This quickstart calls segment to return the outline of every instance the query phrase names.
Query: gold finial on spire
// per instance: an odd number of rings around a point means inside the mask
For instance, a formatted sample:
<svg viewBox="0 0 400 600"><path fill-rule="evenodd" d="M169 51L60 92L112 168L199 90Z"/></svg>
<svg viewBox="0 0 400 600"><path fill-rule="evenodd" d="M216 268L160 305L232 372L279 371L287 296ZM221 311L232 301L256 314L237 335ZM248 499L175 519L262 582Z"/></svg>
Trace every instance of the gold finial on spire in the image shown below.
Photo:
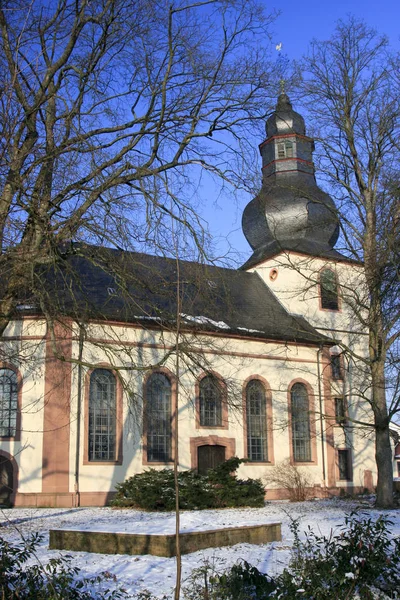
<svg viewBox="0 0 400 600"><path fill-rule="evenodd" d="M280 92L281 94L285 93L285 79L281 79L280 82Z"/></svg>

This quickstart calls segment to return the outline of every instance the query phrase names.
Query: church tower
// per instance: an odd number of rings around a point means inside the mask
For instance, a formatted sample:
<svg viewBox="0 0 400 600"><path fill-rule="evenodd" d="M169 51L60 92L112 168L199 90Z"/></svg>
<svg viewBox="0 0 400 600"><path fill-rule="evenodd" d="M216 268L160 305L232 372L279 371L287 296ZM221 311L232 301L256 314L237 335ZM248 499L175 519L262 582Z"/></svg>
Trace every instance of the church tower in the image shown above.
<svg viewBox="0 0 400 600"><path fill-rule="evenodd" d="M254 253L242 268L247 269L282 251L293 251L315 256L337 259L342 256L333 249L339 235L339 225L335 206L331 198L317 186L312 159L314 140L307 136L303 117L292 109L292 105L286 93L282 92L279 96L275 111L266 122L267 139L260 145L263 176L261 192L245 207L242 223L243 231Z"/></svg>
<svg viewBox="0 0 400 600"><path fill-rule="evenodd" d="M256 273L301 326L301 317L332 341L331 345L321 345L312 361L317 365L318 377L314 389L318 390L321 438L326 440L327 449L326 460L328 486L345 485L357 474L359 485L371 488L374 465L370 461L368 467L359 460L366 448L373 457L373 439L367 441L353 428L347 426L347 418L362 422L369 422L368 403L361 401L363 392L368 393L368 376L363 367L363 357L368 357L368 332L366 314L364 308L368 303L368 293L362 264L346 256L335 249L339 234L339 216L332 198L319 187L315 179L313 162L314 140L307 136L303 117L294 111L287 95L281 92L275 110L266 123L267 138L260 146L263 176L261 191L245 208L242 221L243 231L253 250L252 255L241 268ZM290 358L298 360L300 346L294 345L288 348ZM310 380L311 368L303 368L299 381ZM288 369L293 369L293 365L289 362Z"/></svg>
<svg viewBox="0 0 400 600"><path fill-rule="evenodd" d="M266 140L260 145L263 178L260 192L245 208L242 221L243 232L253 250L252 255L240 269L250 271L256 271L289 312L303 316L315 327L336 340L343 339L341 331L352 332L355 319L352 307L363 303L366 298L361 298L364 289L363 268L361 264L342 254L334 248L339 236L339 216L332 198L317 185L312 157L314 146L314 140L307 136L303 117L294 110L287 94L281 91L275 110L266 122ZM359 290L360 298L350 297L354 290Z"/></svg>

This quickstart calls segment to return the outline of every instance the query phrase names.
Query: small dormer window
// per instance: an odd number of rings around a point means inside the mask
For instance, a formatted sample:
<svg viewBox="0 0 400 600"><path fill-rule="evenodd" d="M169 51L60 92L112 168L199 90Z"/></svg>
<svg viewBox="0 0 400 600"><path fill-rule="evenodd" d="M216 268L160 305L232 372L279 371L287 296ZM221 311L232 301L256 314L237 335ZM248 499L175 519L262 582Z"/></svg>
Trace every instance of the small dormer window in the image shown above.
<svg viewBox="0 0 400 600"><path fill-rule="evenodd" d="M281 142L277 144L277 157L278 159L291 158L293 157L293 144L290 140L285 142Z"/></svg>

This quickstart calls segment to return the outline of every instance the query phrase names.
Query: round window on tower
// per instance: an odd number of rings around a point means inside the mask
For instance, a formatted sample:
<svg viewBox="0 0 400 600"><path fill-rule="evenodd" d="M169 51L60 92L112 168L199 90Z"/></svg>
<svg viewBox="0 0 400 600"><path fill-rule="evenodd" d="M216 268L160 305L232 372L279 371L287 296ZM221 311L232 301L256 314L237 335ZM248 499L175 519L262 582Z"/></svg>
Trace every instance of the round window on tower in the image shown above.
<svg viewBox="0 0 400 600"><path fill-rule="evenodd" d="M277 279L278 275L278 269L276 268L274 268L270 270L269 277L271 281L275 281Z"/></svg>

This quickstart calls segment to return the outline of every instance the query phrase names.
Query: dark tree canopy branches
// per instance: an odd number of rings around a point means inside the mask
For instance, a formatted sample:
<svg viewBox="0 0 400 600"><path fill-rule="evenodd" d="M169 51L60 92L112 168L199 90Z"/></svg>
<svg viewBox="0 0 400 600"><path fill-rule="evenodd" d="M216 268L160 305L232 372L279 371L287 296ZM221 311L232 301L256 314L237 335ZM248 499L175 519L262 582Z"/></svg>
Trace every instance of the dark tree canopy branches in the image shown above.
<svg viewBox="0 0 400 600"><path fill-rule="evenodd" d="M0 226L1 262L13 257L13 272L20 281L29 279L25 266L54 261L59 244L71 239L135 249L142 242L168 248L163 222L174 220L199 251L204 253L205 229L196 211L195 193L201 170L235 186L243 186L246 167L240 149L266 112L274 81L269 55L268 29L273 17L265 14L257 1L172 2L170 6L151 0L59 0L55 2L14 0L0 9L1 46L0 61L0 124L3 131L0 146ZM1 312L6 319L13 310L16 294L11 280Z"/></svg>

